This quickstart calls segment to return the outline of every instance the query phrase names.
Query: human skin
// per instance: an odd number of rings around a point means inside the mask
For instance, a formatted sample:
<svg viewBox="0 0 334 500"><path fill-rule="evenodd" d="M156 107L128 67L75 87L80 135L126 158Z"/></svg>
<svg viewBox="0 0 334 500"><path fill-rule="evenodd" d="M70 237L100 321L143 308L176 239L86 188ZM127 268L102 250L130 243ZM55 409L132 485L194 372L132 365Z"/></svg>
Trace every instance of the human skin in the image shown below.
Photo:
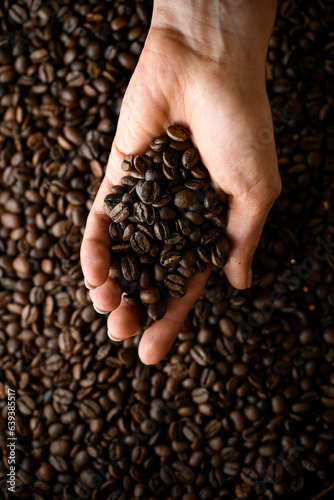
<svg viewBox="0 0 334 500"><path fill-rule="evenodd" d="M110 257L109 220L103 209L103 199L110 192L112 185L119 184L122 176L121 163L126 153L138 154L146 151L151 140L164 134L169 124L179 124L187 129L209 172L214 186L228 202L226 233L231 243L229 258L224 269L229 282L238 289L248 288L251 282L251 264L268 212L282 189L278 170L271 112L265 86L265 60L276 11L276 0L185 0L179 1L155 0L151 26L141 55L124 97L118 124L105 175L90 212L81 249L81 262L86 285L90 290L91 298L98 312L108 314L108 334L112 340L123 340L136 334L140 329L141 308L126 305L122 298L118 285L108 278ZM139 356L144 364L156 364L167 354L180 330L189 310L202 291L210 272L209 268L205 273L198 273L187 282L188 293L182 299L168 298L167 311L163 319L152 324L143 334L138 347Z"/></svg>

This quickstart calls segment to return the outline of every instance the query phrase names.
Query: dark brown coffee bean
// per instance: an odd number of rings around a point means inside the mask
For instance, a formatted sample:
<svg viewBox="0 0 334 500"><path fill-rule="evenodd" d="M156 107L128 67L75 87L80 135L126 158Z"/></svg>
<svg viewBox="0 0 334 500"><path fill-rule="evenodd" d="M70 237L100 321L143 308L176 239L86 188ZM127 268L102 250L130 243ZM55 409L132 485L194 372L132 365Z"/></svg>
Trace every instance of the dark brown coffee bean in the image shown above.
<svg viewBox="0 0 334 500"><path fill-rule="evenodd" d="M241 478L245 483L250 485L251 486L252 486L257 482L258 478L258 474L254 469L247 467L246 467L241 470L240 475Z"/></svg>
<svg viewBox="0 0 334 500"><path fill-rule="evenodd" d="M130 243L132 248L136 253L141 254L148 253L151 248L151 242L149 238L144 232L140 231L136 231L131 237L130 239Z"/></svg>
<svg viewBox="0 0 334 500"><path fill-rule="evenodd" d="M167 269L158 263L154 263L153 272L155 281L159 282L164 280L166 277L168 272Z"/></svg>
<svg viewBox="0 0 334 500"><path fill-rule="evenodd" d="M160 187L158 183L154 181L143 181L145 180L137 182L136 191L139 198L145 203L151 204L157 202L160 196Z"/></svg>
<svg viewBox="0 0 334 500"><path fill-rule="evenodd" d="M121 267L124 278L129 282L138 280L140 275L139 266L137 261L134 257L130 256L125 256L121 261Z"/></svg>
<svg viewBox="0 0 334 500"><path fill-rule="evenodd" d="M201 190L204 186L204 182L203 180L195 179L190 179L192 178L185 180L184 184L187 189L190 189L196 191Z"/></svg>
<svg viewBox="0 0 334 500"><path fill-rule="evenodd" d="M171 210L173 208L165 206L167 205L171 202L172 198L171 194L167 191L167 190L163 189L160 191L160 195L158 199L153 203L152 204L153 207L158 208L162 207L166 207L166 209L170 209Z"/></svg>
<svg viewBox="0 0 334 500"><path fill-rule="evenodd" d="M158 320L162 319L166 312L167 308L166 303L162 301L158 301L154 303L150 303L147 310L148 317L155 321L160 321Z"/></svg>
<svg viewBox="0 0 334 500"><path fill-rule="evenodd" d="M121 165L122 170L126 172L131 171L134 167L133 163L134 161L134 156L131 154L129 154L125 156Z"/></svg>
<svg viewBox="0 0 334 500"><path fill-rule="evenodd" d="M137 183L137 179L128 175L121 178L121 182L122 186L126 187L130 189L134 188L135 187Z"/></svg>
<svg viewBox="0 0 334 500"><path fill-rule="evenodd" d="M165 240L165 244L170 246L174 246L179 250L183 249L184 248L186 244L186 240L183 235L176 232L171 234Z"/></svg>
<svg viewBox="0 0 334 500"><path fill-rule="evenodd" d="M204 223L204 218L203 216L199 214L194 212L189 211L185 213L186 220L187 219L193 224L200 226Z"/></svg>
<svg viewBox="0 0 334 500"><path fill-rule="evenodd" d="M174 205L180 208L187 208L193 205L194 201L195 203L196 196L194 192L190 190L184 189L175 194L174 199Z"/></svg>
<svg viewBox="0 0 334 500"><path fill-rule="evenodd" d="M217 193L212 189L208 189L208 190L204 198L204 207L210 211L214 211L219 203L219 199Z"/></svg>
<svg viewBox="0 0 334 500"><path fill-rule="evenodd" d="M231 476L235 476L239 473L240 469L240 466L238 462L225 462L223 466L223 472L227 475Z"/></svg>
<svg viewBox="0 0 334 500"><path fill-rule="evenodd" d="M141 301L146 304L153 304L159 301L160 297L160 293L158 288L156 287L151 287L144 289L140 290L139 294L140 296Z"/></svg>
<svg viewBox="0 0 334 500"><path fill-rule="evenodd" d="M214 217L211 219L214 224L218 227L222 229L220 230L225 230L226 226L226 222L225 218L221 215L217 215L219 216Z"/></svg>
<svg viewBox="0 0 334 500"><path fill-rule="evenodd" d="M110 199L106 199L104 203L104 209L106 213L113 221L118 223L123 221L126 220L130 213L130 212L127 206L123 203L119 203L115 206L110 206L110 204L114 204L108 200Z"/></svg>
<svg viewBox="0 0 334 500"><path fill-rule="evenodd" d="M225 236L221 236L217 241L215 247L218 257L223 258L227 256L229 252L230 248L230 245L228 240Z"/></svg>
<svg viewBox="0 0 334 500"><path fill-rule="evenodd" d="M164 267L170 268L171 267L176 265L180 262L182 258L182 254L176 251L170 251L163 253L160 258L160 264Z"/></svg>
<svg viewBox="0 0 334 500"><path fill-rule="evenodd" d="M166 182L166 179L161 169L153 166L150 166L145 173L145 180L149 181L153 181L159 183L160 187L164 186Z"/></svg>
<svg viewBox="0 0 334 500"><path fill-rule="evenodd" d="M198 442L202 437L202 433L200 428L193 422L186 422L186 423L183 428L183 433L187 440L191 441L192 442Z"/></svg>
<svg viewBox="0 0 334 500"><path fill-rule="evenodd" d="M139 155L135 157L133 163L136 170L141 173L145 173L147 169L151 166L152 162L152 160L146 155Z"/></svg>
<svg viewBox="0 0 334 500"><path fill-rule="evenodd" d="M165 278L164 283L168 289L168 291L171 296L179 298L184 296L186 293L185 281L183 277L177 274L170 274Z"/></svg>
<svg viewBox="0 0 334 500"><path fill-rule="evenodd" d="M179 175L178 167L179 161L179 156L178 154L175 150L168 148L163 152L163 159L164 167L163 171L165 176L168 180L172 180L176 179Z"/></svg>
<svg viewBox="0 0 334 500"><path fill-rule="evenodd" d="M138 202L133 205L133 214L136 219L141 222L145 222L149 220L152 213L151 207L147 206L144 202Z"/></svg>
<svg viewBox="0 0 334 500"><path fill-rule="evenodd" d="M194 148L189 148L183 153L182 158L182 163L183 167L187 169L191 169L196 165L199 160L199 158L198 154Z"/></svg>
<svg viewBox="0 0 334 500"><path fill-rule="evenodd" d="M164 241L169 236L170 232L170 230L167 222L163 221L159 221L161 222L156 222L154 225L154 232L156 236L159 240Z"/></svg>
<svg viewBox="0 0 334 500"><path fill-rule="evenodd" d="M187 141L188 137L188 133L182 128L178 126L174 125L172 125L167 128L167 135L173 140L177 142L183 142Z"/></svg>
<svg viewBox="0 0 334 500"><path fill-rule="evenodd" d="M197 179L204 179L208 174L208 172L204 165L197 163L196 166L191 169L191 175Z"/></svg>
<svg viewBox="0 0 334 500"><path fill-rule="evenodd" d="M205 247L212 245L217 239L220 236L221 232L219 228L211 228L206 231L203 234L201 238L201 244Z"/></svg>
<svg viewBox="0 0 334 500"><path fill-rule="evenodd" d="M164 137L156 138L156 139L150 143L150 148L154 151L161 152L165 150L168 145L168 138Z"/></svg>

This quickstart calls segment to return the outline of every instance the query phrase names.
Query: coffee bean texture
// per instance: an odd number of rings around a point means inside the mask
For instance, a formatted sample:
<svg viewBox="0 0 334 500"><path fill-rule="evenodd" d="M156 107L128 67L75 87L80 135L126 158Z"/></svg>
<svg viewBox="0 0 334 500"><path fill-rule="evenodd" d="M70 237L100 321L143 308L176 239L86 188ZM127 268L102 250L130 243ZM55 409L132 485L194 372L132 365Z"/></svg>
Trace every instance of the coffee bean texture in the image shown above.
<svg viewBox="0 0 334 500"><path fill-rule="evenodd" d="M186 279L192 277L196 271L203 272L208 264L221 268L226 264L229 251L229 242L224 234L226 209L211 186L208 172L200 160L200 156L191 143L189 132L178 126L172 125L167 128L167 135L153 139L147 152L136 156L129 154L123 159L122 170L128 174L121 179L122 185L112 187L112 193L107 195L104 200L104 210L112 221L109 228L109 234L112 240L111 251L111 267L119 269L119 275L113 275L129 303L129 294L134 305L140 302L146 307L169 296L181 299L187 292ZM166 308L155 308L154 313L147 310L142 323L148 325L154 320L162 319ZM123 242L130 240L131 250ZM129 249L129 257L122 257ZM148 279L140 280L142 273ZM158 263L161 267L154 272ZM196 184L199 175L201 182ZM196 227L196 236L193 234Z"/></svg>
<svg viewBox="0 0 334 500"><path fill-rule="evenodd" d="M123 96L145 40L151 18L151 2L144 0L1 0L0 11L0 500L19 498L38 500L309 500L333 498L333 490L325 496L318 495L334 478L334 126L333 56L334 6L331 0L281 0L267 56L266 76L283 190L271 210L254 258L252 288L240 292L229 285L222 269L229 245L225 236L226 210L208 184L207 174L187 132L174 125L165 136L152 140L145 155L124 157L122 183L108 194L105 206L110 215L110 279L118 279L129 305L146 303L146 325L163 317L166 311L166 295L183 296L189 279L213 261L213 270L202 293L183 325L169 354L155 366L143 366L137 355L140 335L118 343L108 339L106 317L95 312L80 268L80 247L87 216L104 175ZM8 491L9 458L8 389L15 391L15 494ZM260 129L249 152L264 151L273 136ZM223 3L242 11L246 2L227 0Z"/></svg>

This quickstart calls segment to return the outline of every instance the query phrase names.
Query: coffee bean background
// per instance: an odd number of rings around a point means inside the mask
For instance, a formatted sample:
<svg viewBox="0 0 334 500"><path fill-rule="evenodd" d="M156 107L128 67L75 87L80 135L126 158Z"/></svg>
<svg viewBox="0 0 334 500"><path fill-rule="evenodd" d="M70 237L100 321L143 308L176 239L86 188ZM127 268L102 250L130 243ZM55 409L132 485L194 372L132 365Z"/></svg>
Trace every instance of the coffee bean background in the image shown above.
<svg viewBox="0 0 334 500"><path fill-rule="evenodd" d="M334 167L333 85L334 27L334 3L311 0L281 2L268 54L267 76L283 190L270 214L255 257L253 288L242 292L233 289L217 271L212 274L206 288L189 315L169 356L153 368L140 364L137 354L138 337L116 344L107 339L105 318L95 313L84 285L79 262L79 250L86 218L103 175L124 90L141 51L150 20L151 3L130 1L6 0L0 6L0 447L0 498L7 499L7 386L16 390L16 498L41 499L219 499L306 499L333 477L334 399L334 214L333 207ZM260 130L256 147L263 148L271 138L267 130Z"/></svg>

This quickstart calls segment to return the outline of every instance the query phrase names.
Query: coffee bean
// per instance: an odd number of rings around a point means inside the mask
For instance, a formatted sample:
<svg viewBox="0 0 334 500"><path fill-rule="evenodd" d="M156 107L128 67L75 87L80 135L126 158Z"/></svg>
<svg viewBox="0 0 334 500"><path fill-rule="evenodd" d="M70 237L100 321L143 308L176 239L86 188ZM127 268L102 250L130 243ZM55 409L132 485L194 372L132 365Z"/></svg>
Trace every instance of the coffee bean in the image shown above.
<svg viewBox="0 0 334 500"><path fill-rule="evenodd" d="M124 278L129 282L138 280L140 275L139 266L137 261L134 257L130 256L125 256L121 261L121 267Z"/></svg>
<svg viewBox="0 0 334 500"><path fill-rule="evenodd" d="M220 235L220 229L218 228L212 228L204 232L201 238L201 243L204 247L211 246L217 239Z"/></svg>
<svg viewBox="0 0 334 500"><path fill-rule="evenodd" d="M177 298L183 297L186 293L185 281L183 277L177 274L170 274L164 279L164 283L168 289L169 294L174 297L179 297Z"/></svg>
<svg viewBox="0 0 334 500"><path fill-rule="evenodd" d="M110 207L110 203L108 199L104 205L104 209L107 214L114 222L118 223L126 220L130 212L129 211L128 207L123 203L119 203L115 206Z"/></svg>
<svg viewBox="0 0 334 500"><path fill-rule="evenodd" d="M158 183L153 181L143 181L145 180L137 182L136 191L138 196L144 203L148 203L149 204L153 203L159 199L160 191L160 187Z"/></svg>
<svg viewBox="0 0 334 500"><path fill-rule="evenodd" d="M158 320L162 319L166 312L167 308L166 303L162 301L158 301L154 303L150 303L147 310L148 317L155 321L160 321Z"/></svg>
<svg viewBox="0 0 334 500"><path fill-rule="evenodd" d="M186 438L187 439L192 442L198 442L202 437L202 433L200 429L195 423L191 422L187 422L183 428L183 433Z"/></svg>
<svg viewBox="0 0 334 500"><path fill-rule="evenodd" d="M168 268L172 267L176 265L180 262L182 258L182 254L176 251L167 251L161 255L160 260L161 265Z"/></svg>
<svg viewBox="0 0 334 500"><path fill-rule="evenodd" d="M133 251L139 254L143 254L148 252L150 250L151 246L151 242L148 236L142 231L137 231L131 236L130 241L131 247Z"/></svg>
<svg viewBox="0 0 334 500"><path fill-rule="evenodd" d="M199 158L198 154L194 148L190 148L185 151L184 152L182 156L182 163L183 167L187 169L191 169L196 165L199 160Z"/></svg>
<svg viewBox="0 0 334 500"><path fill-rule="evenodd" d="M196 196L194 192L190 190L184 189L175 194L174 199L174 205L180 208L187 208L193 205L194 202L196 198Z"/></svg>
<svg viewBox="0 0 334 500"><path fill-rule="evenodd" d="M182 128L178 126L172 125L167 128L167 135L173 140L177 142L183 142L187 141L188 137L188 135L186 131Z"/></svg>
<svg viewBox="0 0 334 500"><path fill-rule="evenodd" d="M138 172L145 173L152 163L151 159L146 155L139 155L135 157L133 163L135 168Z"/></svg>
<svg viewBox="0 0 334 500"><path fill-rule="evenodd" d="M160 293L158 288L156 287L148 287L148 288L140 290L140 291L139 295L142 302L146 304L153 304L159 301L160 297Z"/></svg>
<svg viewBox="0 0 334 500"><path fill-rule="evenodd" d="M153 141L150 143L150 147L153 151L162 152L168 145L168 139L165 137L161 137L157 138Z"/></svg>

